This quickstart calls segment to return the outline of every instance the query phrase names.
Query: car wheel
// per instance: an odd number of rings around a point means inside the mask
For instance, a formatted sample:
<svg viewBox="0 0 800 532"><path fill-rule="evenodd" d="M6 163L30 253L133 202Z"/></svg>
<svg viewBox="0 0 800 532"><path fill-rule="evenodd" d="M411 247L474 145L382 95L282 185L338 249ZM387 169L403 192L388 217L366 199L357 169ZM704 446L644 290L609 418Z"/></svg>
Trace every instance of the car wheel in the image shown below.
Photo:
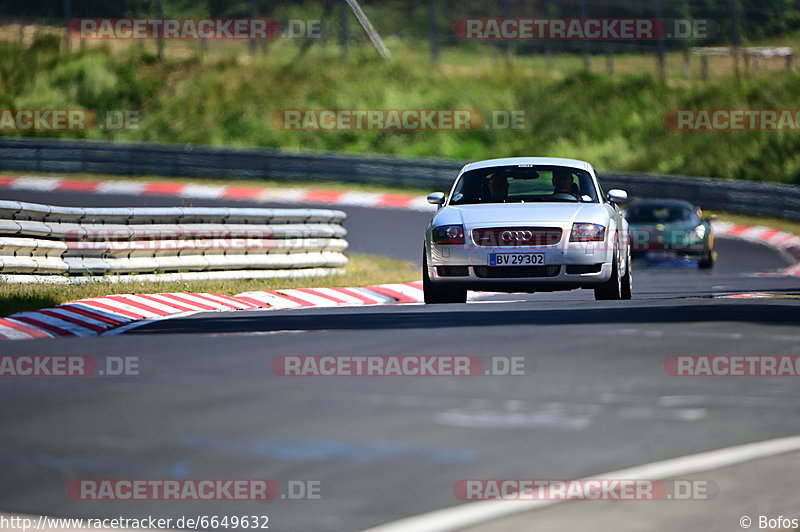
<svg viewBox="0 0 800 532"><path fill-rule="evenodd" d="M629 254L627 259L626 270L626 274L622 277L621 284L621 299L626 300L630 300L632 297L632 264L631 259Z"/></svg>
<svg viewBox="0 0 800 532"><path fill-rule="evenodd" d="M618 300L622 299L623 293L622 294L623 288L622 278L619 274L618 259L615 255L612 266L612 273L609 280L596 287L594 290L596 300Z"/></svg>
<svg viewBox="0 0 800 532"><path fill-rule="evenodd" d="M463 289L444 287L437 287L431 281L428 274L427 261L425 254L423 254L423 281L424 303L429 304L466 303L467 290Z"/></svg>
<svg viewBox="0 0 800 532"><path fill-rule="evenodd" d="M715 255L713 251L709 251L698 263L698 267L701 269L712 269L715 263Z"/></svg>

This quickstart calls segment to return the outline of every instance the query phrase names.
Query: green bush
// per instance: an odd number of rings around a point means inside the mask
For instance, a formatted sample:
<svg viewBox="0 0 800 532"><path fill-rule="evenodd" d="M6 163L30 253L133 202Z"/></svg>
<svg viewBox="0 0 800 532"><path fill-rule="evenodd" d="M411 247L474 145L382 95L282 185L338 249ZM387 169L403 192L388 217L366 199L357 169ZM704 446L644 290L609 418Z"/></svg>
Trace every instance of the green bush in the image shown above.
<svg viewBox="0 0 800 532"><path fill-rule="evenodd" d="M519 155L566 156L590 160L600 168L800 183L800 140L796 132L675 132L664 126L664 115L673 108L796 108L800 89L796 72L779 71L748 80L719 77L706 84L697 81L664 83L650 74L608 76L579 71L563 75L500 63L492 68L474 68L467 62L453 62L435 67L412 54L399 54L391 64L383 61L368 47L353 47L344 60L336 47L319 47L297 60L297 48L280 41L269 43L265 53L252 58L240 51L200 58L198 53L160 61L152 53L135 47L123 53L100 47L68 53L44 36L26 50L10 43L0 44L0 99L4 108L48 108L137 109L140 113L140 129L113 132L94 130L59 135L100 139L275 147L300 150L332 150L475 159ZM430 108L525 111L526 123L522 130L421 131L284 131L272 125L272 113L279 109Z"/></svg>

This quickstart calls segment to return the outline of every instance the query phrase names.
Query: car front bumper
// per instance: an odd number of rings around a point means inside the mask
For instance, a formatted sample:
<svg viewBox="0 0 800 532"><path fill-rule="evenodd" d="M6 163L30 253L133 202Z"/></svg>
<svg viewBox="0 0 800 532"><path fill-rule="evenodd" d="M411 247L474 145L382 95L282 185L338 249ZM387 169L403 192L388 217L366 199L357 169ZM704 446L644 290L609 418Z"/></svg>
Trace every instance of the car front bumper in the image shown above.
<svg viewBox="0 0 800 532"><path fill-rule="evenodd" d="M631 253L633 258L637 259L644 258L665 259L670 258L694 260L699 260L707 256L712 251L706 247L699 247L695 246L688 248L670 247L649 249L645 250L633 250Z"/></svg>
<svg viewBox="0 0 800 532"><path fill-rule="evenodd" d="M428 278L434 283L471 289L487 289L500 291L563 290L594 286L610 280L614 254L604 242L588 243L569 243L568 247L562 245L534 247L489 247L428 244L427 251ZM540 253L544 255L544 266L489 266L490 253ZM522 271L521 275L514 274Z"/></svg>

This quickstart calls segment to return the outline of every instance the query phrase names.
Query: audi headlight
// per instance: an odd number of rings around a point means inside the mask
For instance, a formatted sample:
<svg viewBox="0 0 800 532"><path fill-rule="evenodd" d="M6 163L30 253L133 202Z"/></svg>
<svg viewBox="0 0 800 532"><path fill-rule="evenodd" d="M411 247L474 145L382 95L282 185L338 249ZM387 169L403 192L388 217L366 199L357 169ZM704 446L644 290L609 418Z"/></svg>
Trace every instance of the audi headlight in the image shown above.
<svg viewBox="0 0 800 532"><path fill-rule="evenodd" d="M432 241L436 244L465 244L464 230L462 225L446 225L437 227L432 230Z"/></svg>
<svg viewBox="0 0 800 532"><path fill-rule="evenodd" d="M590 223L574 223L571 230L570 241L575 242L580 242L603 241L605 237L605 232L606 228L602 225Z"/></svg>

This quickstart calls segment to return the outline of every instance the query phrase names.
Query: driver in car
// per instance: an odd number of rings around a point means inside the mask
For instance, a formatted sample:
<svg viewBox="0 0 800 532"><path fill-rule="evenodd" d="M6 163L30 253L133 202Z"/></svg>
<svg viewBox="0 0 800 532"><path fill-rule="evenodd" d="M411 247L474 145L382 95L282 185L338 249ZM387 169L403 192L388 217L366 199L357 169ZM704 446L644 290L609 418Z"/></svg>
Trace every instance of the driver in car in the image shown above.
<svg viewBox="0 0 800 532"><path fill-rule="evenodd" d="M506 200L508 195L509 185L507 177L499 174L493 174L488 180L488 196L487 200L490 202L502 202Z"/></svg>

